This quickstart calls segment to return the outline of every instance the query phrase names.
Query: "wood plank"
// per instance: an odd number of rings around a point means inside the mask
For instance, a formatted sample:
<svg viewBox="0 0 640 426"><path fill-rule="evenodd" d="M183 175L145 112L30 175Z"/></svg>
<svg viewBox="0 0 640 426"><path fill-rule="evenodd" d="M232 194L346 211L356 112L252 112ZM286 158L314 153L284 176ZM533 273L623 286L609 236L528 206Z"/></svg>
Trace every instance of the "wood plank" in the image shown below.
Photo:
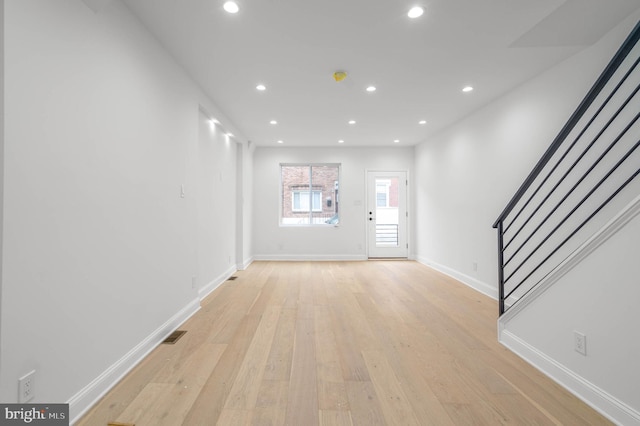
<svg viewBox="0 0 640 426"><path fill-rule="evenodd" d="M319 417L319 422L320 426L353 426L351 415L349 411L337 410L320 410Z"/></svg>
<svg viewBox="0 0 640 426"><path fill-rule="evenodd" d="M318 405L321 410L332 410L349 411L349 401L344 382L332 382L322 381L318 380Z"/></svg>
<svg viewBox="0 0 640 426"><path fill-rule="evenodd" d="M344 381L337 342L333 331L331 317L331 310L326 306L322 305L315 307L314 320L315 318L316 359L318 380L328 382L339 382Z"/></svg>
<svg viewBox="0 0 640 426"><path fill-rule="evenodd" d="M282 308L279 321L269 355L265 365L264 380L289 380L291 372L291 365L292 361L297 311L293 309Z"/></svg>
<svg viewBox="0 0 640 426"><path fill-rule="evenodd" d="M254 409L260 385L273 340L281 309L278 305L267 306L256 330L250 345L246 352L238 373L225 403L225 408L236 409Z"/></svg>
<svg viewBox="0 0 640 426"><path fill-rule="evenodd" d="M264 407L262 408L256 408L252 413L252 417L250 422L251 426L280 426L285 424L286 408L268 407Z"/></svg>
<svg viewBox="0 0 640 426"><path fill-rule="evenodd" d="M318 423L318 400L315 353L314 325L312 320L298 318L297 322L290 384L286 415L286 424L293 425L312 425Z"/></svg>
<svg viewBox="0 0 640 426"><path fill-rule="evenodd" d="M364 351L363 356L380 402L381 408L387 422L392 424L413 425L417 426L420 424L415 415L398 379L395 375L383 353L380 351Z"/></svg>
<svg viewBox="0 0 640 426"><path fill-rule="evenodd" d="M345 383L350 405L350 410L352 417L353 426L379 426L386 425L380 402L373 385L370 381L349 381Z"/></svg>

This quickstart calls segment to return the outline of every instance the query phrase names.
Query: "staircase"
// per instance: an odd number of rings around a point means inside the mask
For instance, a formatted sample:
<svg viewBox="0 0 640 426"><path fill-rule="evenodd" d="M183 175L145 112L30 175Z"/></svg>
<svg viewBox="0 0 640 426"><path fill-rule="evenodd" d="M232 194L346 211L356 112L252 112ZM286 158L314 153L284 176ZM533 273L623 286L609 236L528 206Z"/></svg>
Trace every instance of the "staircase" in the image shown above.
<svg viewBox="0 0 640 426"><path fill-rule="evenodd" d="M640 189L640 149L640 72L637 67L640 60L640 21L628 37L555 139L493 225L498 231L499 291L499 310L500 316L524 299L535 289L551 277L565 261L584 248L590 239L619 216L620 212L639 199Z"/></svg>

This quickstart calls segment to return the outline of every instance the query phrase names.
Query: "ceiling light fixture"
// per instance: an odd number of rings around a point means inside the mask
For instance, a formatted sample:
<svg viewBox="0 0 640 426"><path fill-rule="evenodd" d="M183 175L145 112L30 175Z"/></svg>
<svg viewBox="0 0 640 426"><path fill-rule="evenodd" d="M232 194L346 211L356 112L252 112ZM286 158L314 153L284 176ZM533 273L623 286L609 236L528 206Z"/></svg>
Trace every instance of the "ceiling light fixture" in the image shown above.
<svg viewBox="0 0 640 426"><path fill-rule="evenodd" d="M277 121L276 120L272 120L271 119L270 124L275 125L277 124Z"/></svg>
<svg viewBox="0 0 640 426"><path fill-rule="evenodd" d="M281 140L278 140L277 142L278 144L282 144L285 143Z"/></svg>
<svg viewBox="0 0 640 426"><path fill-rule="evenodd" d="M392 142L397 143L401 142L399 141L401 140L396 139Z"/></svg>
<svg viewBox="0 0 640 426"><path fill-rule="evenodd" d="M418 124L423 125L427 123L426 120L422 120L418 122L420 123Z"/></svg>
<svg viewBox="0 0 640 426"><path fill-rule="evenodd" d="M266 90L266 86L262 84L258 84L256 87L257 90L262 91Z"/></svg>
<svg viewBox="0 0 640 426"><path fill-rule="evenodd" d="M376 91L376 87L374 86L368 86L366 89L367 92L372 92Z"/></svg>
<svg viewBox="0 0 640 426"><path fill-rule="evenodd" d="M419 6L414 6L416 7L412 7L408 12L408 17L414 19L419 17L423 15L424 11L424 8Z"/></svg>
<svg viewBox="0 0 640 426"><path fill-rule="evenodd" d="M339 145L340 144L343 144L344 142L344 140L338 140Z"/></svg>
<svg viewBox="0 0 640 426"><path fill-rule="evenodd" d="M473 91L475 89L471 86L466 86L461 90L466 93Z"/></svg>
<svg viewBox="0 0 640 426"><path fill-rule="evenodd" d="M351 120L347 123L351 125L356 124L356 121L355 120Z"/></svg>
<svg viewBox="0 0 640 426"><path fill-rule="evenodd" d="M233 1L228 1L224 3L223 7L226 12L233 14L237 13L239 11L239 7L237 3Z"/></svg>

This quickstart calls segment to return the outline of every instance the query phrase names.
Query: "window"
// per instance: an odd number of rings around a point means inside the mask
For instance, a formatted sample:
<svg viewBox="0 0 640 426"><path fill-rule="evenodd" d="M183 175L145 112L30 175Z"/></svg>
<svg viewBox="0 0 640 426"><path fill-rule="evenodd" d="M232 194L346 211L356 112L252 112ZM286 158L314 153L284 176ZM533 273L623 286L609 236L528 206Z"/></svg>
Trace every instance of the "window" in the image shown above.
<svg viewBox="0 0 640 426"><path fill-rule="evenodd" d="M301 191L295 191L294 189L292 200L293 200L292 211L297 212L309 212L309 190ZM312 203L312 210L315 212L322 212L322 201L321 203L322 191L313 190L311 199Z"/></svg>
<svg viewBox="0 0 640 426"><path fill-rule="evenodd" d="M336 225L339 221L339 180L340 164L281 164L281 225L320 225L329 224Z"/></svg>

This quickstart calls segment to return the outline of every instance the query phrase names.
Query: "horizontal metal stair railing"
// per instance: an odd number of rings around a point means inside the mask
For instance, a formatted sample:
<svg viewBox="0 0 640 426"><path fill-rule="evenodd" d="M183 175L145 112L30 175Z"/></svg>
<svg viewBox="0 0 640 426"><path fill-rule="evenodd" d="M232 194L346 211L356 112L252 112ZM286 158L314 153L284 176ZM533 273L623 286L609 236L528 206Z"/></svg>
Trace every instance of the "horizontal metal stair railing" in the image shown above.
<svg viewBox="0 0 640 426"><path fill-rule="evenodd" d="M640 193L640 149L640 70L638 66L640 62L640 23L638 23L585 97L493 225L498 234L498 250L499 311L501 315L543 281L553 270L628 202Z"/></svg>

